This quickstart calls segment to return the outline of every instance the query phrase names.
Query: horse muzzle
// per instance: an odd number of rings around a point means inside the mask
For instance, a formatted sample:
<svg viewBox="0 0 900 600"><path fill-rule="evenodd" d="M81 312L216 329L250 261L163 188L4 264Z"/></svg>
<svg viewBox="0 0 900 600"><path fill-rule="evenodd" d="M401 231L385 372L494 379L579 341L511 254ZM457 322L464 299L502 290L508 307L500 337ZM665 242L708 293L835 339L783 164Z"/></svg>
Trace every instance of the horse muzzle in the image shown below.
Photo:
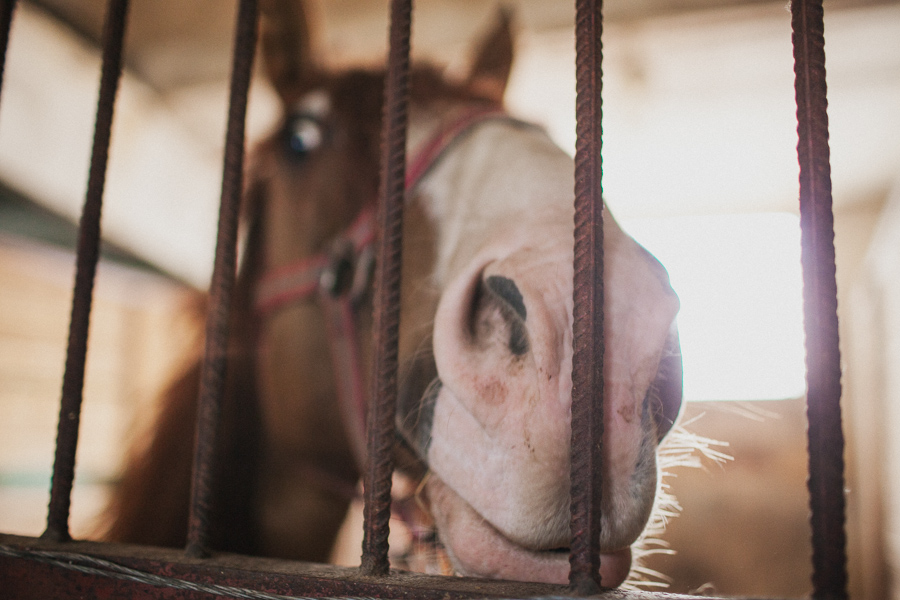
<svg viewBox="0 0 900 600"><path fill-rule="evenodd" d="M433 472L427 488L439 535L462 573L542 581L565 581L568 576L570 461L572 372L572 250L562 235L555 235L548 243L489 244L446 284L437 310L433 333L433 352L437 375L425 395L416 417L404 421L416 431L403 431ZM673 324L678 302L666 279L659 276L656 260L631 241L607 254L605 312L603 484L601 499L601 551L606 557L605 585L618 585L630 566L630 547L639 537L652 511L657 490L656 446L675 420L680 404L680 358Z"/></svg>

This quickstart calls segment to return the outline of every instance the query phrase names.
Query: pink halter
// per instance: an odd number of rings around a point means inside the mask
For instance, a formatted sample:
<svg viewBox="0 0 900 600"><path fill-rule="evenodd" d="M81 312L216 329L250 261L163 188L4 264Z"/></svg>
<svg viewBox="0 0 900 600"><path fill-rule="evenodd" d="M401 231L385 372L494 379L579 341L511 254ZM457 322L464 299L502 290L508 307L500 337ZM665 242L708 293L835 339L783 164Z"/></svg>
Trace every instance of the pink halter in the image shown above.
<svg viewBox="0 0 900 600"><path fill-rule="evenodd" d="M259 282L255 297L255 309L260 316L266 317L290 305L316 297L323 311L329 333L331 353L339 399L344 418L356 434L350 435L360 467L365 464L365 442L367 399L356 320L359 301L369 290L374 263L375 209L368 205L359 214L351 226L335 238L328 250L265 273ZM414 152L408 165L405 184L407 191L413 190L451 147L481 122L498 119L513 121L501 109L491 106L479 106L467 110L441 127Z"/></svg>

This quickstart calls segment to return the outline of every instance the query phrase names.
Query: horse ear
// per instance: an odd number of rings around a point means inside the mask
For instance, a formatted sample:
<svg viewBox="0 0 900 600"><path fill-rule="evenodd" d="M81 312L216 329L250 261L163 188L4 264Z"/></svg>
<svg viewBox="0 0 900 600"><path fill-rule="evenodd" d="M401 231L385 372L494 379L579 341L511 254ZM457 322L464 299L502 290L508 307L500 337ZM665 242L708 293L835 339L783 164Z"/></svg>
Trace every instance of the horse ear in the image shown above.
<svg viewBox="0 0 900 600"><path fill-rule="evenodd" d="M315 29L312 25L313 10L309 3L296 0L261 0L259 4L260 10L260 41L263 63L269 80L283 100L287 100L298 92L308 89L313 83L317 69L314 55L315 41Z"/></svg>
<svg viewBox="0 0 900 600"><path fill-rule="evenodd" d="M512 65L514 50L513 17L512 10L507 6L500 6L493 26L476 47L467 82L469 87L475 92L501 104L508 82Z"/></svg>

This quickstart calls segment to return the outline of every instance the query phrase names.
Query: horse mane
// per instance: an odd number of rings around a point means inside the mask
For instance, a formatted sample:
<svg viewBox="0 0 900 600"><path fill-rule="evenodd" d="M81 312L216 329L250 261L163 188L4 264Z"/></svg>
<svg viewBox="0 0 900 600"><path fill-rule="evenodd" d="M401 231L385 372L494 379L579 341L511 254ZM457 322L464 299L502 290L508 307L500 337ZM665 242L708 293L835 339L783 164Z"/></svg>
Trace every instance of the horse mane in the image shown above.
<svg viewBox="0 0 900 600"><path fill-rule="evenodd" d="M127 452L121 476L115 485L105 511L101 517L99 536L102 540L175 547L184 544L188 517L188 502L182 490L189 490L191 485L191 463L184 458L193 456L193 443L200 375L200 360L196 359L181 367L180 371L165 388L150 427L143 426Z"/></svg>
<svg viewBox="0 0 900 600"><path fill-rule="evenodd" d="M139 429L126 454L120 477L113 489L105 511L98 522L96 536L105 541L136 543L168 547L183 547L186 541L202 363L202 337L198 336L196 348L187 355L156 401L156 412L148 422L138 423ZM257 325L252 309L252 288L260 266L262 235L256 216L262 205L251 200L255 190L245 192L245 213L249 227L242 268L235 285L229 337L226 392L222 408L214 483L217 487L216 502L211 511L214 547L233 552L254 553L257 545L253 520L255 469L259 453L260 423L252 353ZM184 304L183 311L194 331L202 332L207 312L208 294L198 292L190 295Z"/></svg>

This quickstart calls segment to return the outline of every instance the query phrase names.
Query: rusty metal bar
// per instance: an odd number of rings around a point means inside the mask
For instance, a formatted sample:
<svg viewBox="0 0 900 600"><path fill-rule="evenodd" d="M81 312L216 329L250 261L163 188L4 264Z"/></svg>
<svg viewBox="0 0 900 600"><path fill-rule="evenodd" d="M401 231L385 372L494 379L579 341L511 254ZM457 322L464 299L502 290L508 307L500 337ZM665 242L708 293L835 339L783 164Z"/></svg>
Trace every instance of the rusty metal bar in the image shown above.
<svg viewBox="0 0 900 600"><path fill-rule="evenodd" d="M392 0L390 11L390 36L383 116L380 201L378 213L379 239L375 276L375 314L374 319L375 351L371 401L369 408L367 442L367 469L364 475L364 534L361 570L366 575L383 575L389 572L388 542L393 464L391 453L393 444L397 394L398 347L400 312L402 233L406 162L406 139L408 119L412 0Z"/></svg>
<svg viewBox="0 0 900 600"><path fill-rule="evenodd" d="M397 570L384 577L360 577L357 569L284 560L224 554L202 560L187 558L178 550L162 548L80 541L62 544L0 533L0 566L4 596L18 600L81 599L88 593L90 597L157 600L161 598L176 598L180 600L221 600L226 597L266 599L266 594L278 594L280 599L342 598L346 600L365 600L375 598L401 598L407 600L461 600L481 598L559 598L565 596L566 589L560 585L428 575ZM624 590L603 591L595 600L696 600L696 596ZM222 587L230 587L235 594L231 595Z"/></svg>
<svg viewBox="0 0 900 600"><path fill-rule="evenodd" d="M602 203L602 97L602 0L577 0L576 5L576 98L577 139L575 165L574 301L573 330L573 366L571 468L571 520L572 542L570 560L570 585L581 594L595 594L600 585L600 533L601 459L604 391L603 386L604 343L603 330L603 226Z"/></svg>
<svg viewBox="0 0 900 600"><path fill-rule="evenodd" d="M2 91L3 79L5 68L6 55L13 15L16 4L16 0L0 0L0 91Z"/></svg>
<svg viewBox="0 0 900 600"><path fill-rule="evenodd" d="M361 577L357 568L299 562L289 560L243 556L223 553L207 559L188 558L177 549L80 541L58 543L0 533L0 578L3 598L28 599L103 598L140 599L219 600L229 597L265 599L267 594L279 594L278 599L354 597L358 599L389 598L412 600L460 600L480 598L523 598L559 596L566 589L556 584L498 581L429 575L398 570L385 577ZM653 600L642 596L616 596L612 600ZM230 587L235 592L232 596L222 587Z"/></svg>
<svg viewBox="0 0 900 600"><path fill-rule="evenodd" d="M194 557L208 557L211 529L210 508L213 497L213 475L215 467L218 423L225 389L229 317L236 275L238 226L242 189L246 109L257 35L257 0L241 0L238 11L235 37L220 209L215 260L210 289L210 304L206 327L206 342L201 381L186 553Z"/></svg>
<svg viewBox="0 0 900 600"><path fill-rule="evenodd" d="M44 538L59 541L70 539L68 524L82 400L92 295L99 253L101 212L115 99L122 68L122 53L129 0L109 0L104 28L103 58L92 154L86 196L80 223L77 247L75 280L65 370L63 380L54 464L47 522Z"/></svg>
<svg viewBox="0 0 900 600"><path fill-rule="evenodd" d="M813 598L847 599L847 583L843 455L844 443L841 425L841 378L837 310L834 239L829 151L825 68L823 7L821 0L795 0L791 3L798 129L798 157L800 165L800 202L806 345L807 354L809 477L813 555Z"/></svg>

